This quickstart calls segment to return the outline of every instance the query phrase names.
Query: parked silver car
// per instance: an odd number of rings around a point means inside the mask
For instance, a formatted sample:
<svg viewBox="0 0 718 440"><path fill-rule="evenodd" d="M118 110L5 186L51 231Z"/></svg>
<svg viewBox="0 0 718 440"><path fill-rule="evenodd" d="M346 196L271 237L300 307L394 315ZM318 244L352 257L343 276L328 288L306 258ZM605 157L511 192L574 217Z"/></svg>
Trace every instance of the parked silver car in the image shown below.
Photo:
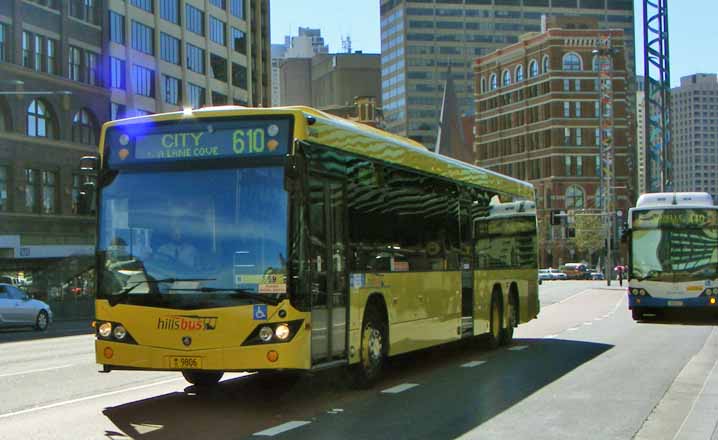
<svg viewBox="0 0 718 440"><path fill-rule="evenodd" d="M12 327L31 326L40 331L46 330L52 321L53 315L49 305L44 302L33 299L26 293L12 285L4 283L0 283L0 327Z"/></svg>

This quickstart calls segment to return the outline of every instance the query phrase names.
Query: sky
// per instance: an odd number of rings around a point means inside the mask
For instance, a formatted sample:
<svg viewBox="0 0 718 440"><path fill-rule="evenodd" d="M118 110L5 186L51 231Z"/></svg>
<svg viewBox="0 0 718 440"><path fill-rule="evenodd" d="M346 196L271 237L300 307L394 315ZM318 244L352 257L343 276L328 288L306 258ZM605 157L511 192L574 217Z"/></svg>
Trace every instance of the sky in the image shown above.
<svg viewBox="0 0 718 440"><path fill-rule="evenodd" d="M342 52L342 37L350 36L352 50L361 50L367 53L380 53L380 31L379 0L277 0L271 0L271 23L272 43L284 43L284 35L296 35L298 27L320 28L331 52ZM681 77L696 73L718 73L718 22L718 0L668 0L670 59L671 57L671 84L678 85ZM637 73L641 74L643 70L642 51L642 0L634 0L636 20Z"/></svg>

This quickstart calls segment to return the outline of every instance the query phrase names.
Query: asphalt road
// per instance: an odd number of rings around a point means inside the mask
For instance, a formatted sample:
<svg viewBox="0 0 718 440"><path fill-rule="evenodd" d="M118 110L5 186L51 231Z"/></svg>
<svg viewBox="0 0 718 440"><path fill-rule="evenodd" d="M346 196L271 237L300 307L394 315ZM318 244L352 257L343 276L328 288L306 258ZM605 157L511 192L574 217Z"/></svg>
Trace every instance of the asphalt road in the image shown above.
<svg viewBox="0 0 718 440"><path fill-rule="evenodd" d="M370 391L347 390L338 371L321 372L295 382L251 375L231 375L213 392L199 394L176 373L120 372L99 375L92 350L92 336L84 335L18 342L0 342L0 439L113 438L259 438L265 436L292 439L441 439L446 438L629 439L651 428L670 437L690 419L695 402L707 401L703 392L713 369L695 369L703 365L715 365L718 350L705 350L718 344L712 322L682 324L634 323L626 309L625 289L605 288L605 282L555 281L541 285L542 308L540 318L518 328L514 345L492 351L475 344L455 344L393 359L385 378ZM697 387L676 390L677 377ZM682 413L671 410L673 404L685 409ZM699 413L704 419L715 410ZM662 414L684 414L665 418Z"/></svg>

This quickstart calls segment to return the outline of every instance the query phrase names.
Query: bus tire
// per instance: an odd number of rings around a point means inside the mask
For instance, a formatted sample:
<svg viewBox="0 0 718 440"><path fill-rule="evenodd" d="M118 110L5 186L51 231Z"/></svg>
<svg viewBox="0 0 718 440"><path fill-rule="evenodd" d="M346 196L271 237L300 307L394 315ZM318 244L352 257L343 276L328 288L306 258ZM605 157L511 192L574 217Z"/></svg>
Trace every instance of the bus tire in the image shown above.
<svg viewBox="0 0 718 440"><path fill-rule="evenodd" d="M388 344L387 335L387 323L385 318L377 305L373 304L367 308L362 325L362 331L360 353L360 362L350 367L351 383L353 387L362 389L367 388L374 384L380 376L385 364Z"/></svg>
<svg viewBox="0 0 718 440"><path fill-rule="evenodd" d="M514 328L518 325L518 314L519 312L517 300L517 296L512 288L510 293L507 308L507 313L506 326L501 331L501 345L509 345L512 343L513 339Z"/></svg>
<svg viewBox="0 0 718 440"><path fill-rule="evenodd" d="M181 373L187 381L191 384L200 387L210 387L215 386L218 384L224 373L220 371L186 371L186 370Z"/></svg>
<svg viewBox="0 0 718 440"><path fill-rule="evenodd" d="M501 321L502 311L500 297L500 289L495 288L492 294L490 310L490 324L487 344L489 349L495 349L499 347L502 339L502 325Z"/></svg>

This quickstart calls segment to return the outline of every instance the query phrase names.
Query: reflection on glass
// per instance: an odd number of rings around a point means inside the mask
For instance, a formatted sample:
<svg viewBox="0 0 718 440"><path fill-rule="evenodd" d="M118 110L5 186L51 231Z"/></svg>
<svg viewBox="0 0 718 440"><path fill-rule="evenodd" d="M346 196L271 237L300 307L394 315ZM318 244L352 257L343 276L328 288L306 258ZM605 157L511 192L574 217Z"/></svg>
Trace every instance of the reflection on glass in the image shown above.
<svg viewBox="0 0 718 440"><path fill-rule="evenodd" d="M99 248L105 269L98 297L110 297L124 291L129 303L187 308L232 305L240 301L225 293L202 292L198 289L245 289L261 294L286 294L285 266L287 223L287 197L283 187L282 167L233 170L174 171L145 173L120 172L103 191L101 201ZM166 279L194 281L155 282Z"/></svg>

